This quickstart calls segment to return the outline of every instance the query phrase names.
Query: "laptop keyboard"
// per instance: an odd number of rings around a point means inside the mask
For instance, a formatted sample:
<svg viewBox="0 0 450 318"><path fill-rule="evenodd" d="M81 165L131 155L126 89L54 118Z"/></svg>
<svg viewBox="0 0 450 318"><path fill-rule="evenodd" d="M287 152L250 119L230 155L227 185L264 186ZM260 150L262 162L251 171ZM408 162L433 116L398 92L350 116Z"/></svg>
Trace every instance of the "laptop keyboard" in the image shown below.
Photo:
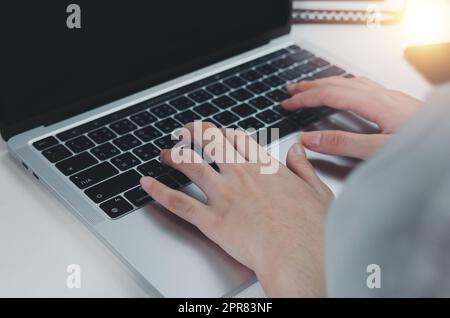
<svg viewBox="0 0 450 318"><path fill-rule="evenodd" d="M332 109L325 107L288 112L280 108L279 103L288 97L286 85L304 79L310 80L332 76L352 76L341 69L305 50L293 45L175 90L46 138L32 143L36 149L95 204L113 219L153 201L139 186L139 181L142 176L152 176L172 188L177 189L187 185L191 182L185 175L159 162L160 149L170 148L176 143L171 138L171 132L187 123L196 120L210 121L220 127L238 127L244 129L252 128L258 130L273 128L279 128L279 138L303 129L333 113Z"/></svg>

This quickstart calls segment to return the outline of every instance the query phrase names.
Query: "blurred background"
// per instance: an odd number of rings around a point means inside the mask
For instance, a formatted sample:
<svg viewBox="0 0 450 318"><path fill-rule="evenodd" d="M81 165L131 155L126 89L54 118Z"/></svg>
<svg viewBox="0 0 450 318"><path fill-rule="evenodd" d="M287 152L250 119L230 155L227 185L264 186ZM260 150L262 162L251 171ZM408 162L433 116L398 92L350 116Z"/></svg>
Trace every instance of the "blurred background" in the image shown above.
<svg viewBox="0 0 450 318"><path fill-rule="evenodd" d="M382 12L383 19L387 12L395 14L396 19L395 23L383 23L384 26L388 24L398 24L401 28L399 35L403 40L412 45L423 44L428 44L450 40L450 0L359 0L348 1L342 0L329 1L313 0L294 0L294 8L302 11L319 12L312 16L317 20L307 20L299 21L305 24L317 23L332 24L349 24L356 14L345 17L347 23L343 23L343 11L349 11L361 13L372 12L376 9ZM341 23L335 23L338 17Z"/></svg>

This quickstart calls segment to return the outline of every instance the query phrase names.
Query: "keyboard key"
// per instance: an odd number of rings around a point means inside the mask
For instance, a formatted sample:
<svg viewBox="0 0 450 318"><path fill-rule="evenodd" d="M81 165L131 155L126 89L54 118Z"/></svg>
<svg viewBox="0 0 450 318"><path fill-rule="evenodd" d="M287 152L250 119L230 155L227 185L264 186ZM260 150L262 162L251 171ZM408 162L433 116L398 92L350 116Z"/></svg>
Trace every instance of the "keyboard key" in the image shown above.
<svg viewBox="0 0 450 318"><path fill-rule="evenodd" d="M279 76L287 81L292 81L302 77L302 73L295 69L288 69L278 74Z"/></svg>
<svg viewBox="0 0 450 318"><path fill-rule="evenodd" d="M201 115L201 116L206 117L210 116L218 112L219 110L218 108L209 103L204 103L204 104L194 107L194 111Z"/></svg>
<svg viewBox="0 0 450 318"><path fill-rule="evenodd" d="M284 80L279 77L275 75L270 77L269 77L263 80L264 83L274 88L274 87L278 87L282 85L285 85L286 83Z"/></svg>
<svg viewBox="0 0 450 318"><path fill-rule="evenodd" d="M180 123L175 120L171 118L167 118L154 124L160 130L165 133L171 133L176 129L182 127L182 126Z"/></svg>
<svg viewBox="0 0 450 318"><path fill-rule="evenodd" d="M273 102L270 100L262 96L261 96L251 100L250 101L249 103L253 106L259 109L264 109L273 105Z"/></svg>
<svg viewBox="0 0 450 318"><path fill-rule="evenodd" d="M234 76L224 80L224 83L230 87L234 89L237 88L244 86L247 83L244 80L236 76Z"/></svg>
<svg viewBox="0 0 450 318"><path fill-rule="evenodd" d="M187 96L198 103L202 103L212 98L213 98L213 96L207 92L205 90L201 89L190 94Z"/></svg>
<svg viewBox="0 0 450 318"><path fill-rule="evenodd" d="M295 67L292 69L299 73L304 74L308 74L314 71L318 68L315 64L310 63L306 63Z"/></svg>
<svg viewBox="0 0 450 318"><path fill-rule="evenodd" d="M290 55L289 54L289 59L290 59L295 62L300 63L298 62L302 62L311 58L314 56L313 54L305 50L302 50Z"/></svg>
<svg viewBox="0 0 450 318"><path fill-rule="evenodd" d="M309 76L302 78L301 81L311 81L315 80L312 76Z"/></svg>
<svg viewBox="0 0 450 318"><path fill-rule="evenodd" d="M241 102L251 98L254 96L252 93L245 89L239 89L235 91L231 93L230 92L230 96L234 98L236 100L241 101Z"/></svg>
<svg viewBox="0 0 450 318"><path fill-rule="evenodd" d="M100 205L100 208L110 217L114 219L124 214L133 210L133 208L123 197L119 196L116 197L105 202Z"/></svg>
<svg viewBox="0 0 450 318"><path fill-rule="evenodd" d="M249 82L252 82L257 80L263 76L262 74L258 72L253 70L250 70L240 74L240 78L241 77Z"/></svg>
<svg viewBox="0 0 450 318"><path fill-rule="evenodd" d="M344 70L336 66L331 66L333 67L328 68L317 73L312 76L316 79L319 79L334 76L338 76L344 74L345 72Z"/></svg>
<svg viewBox="0 0 450 318"><path fill-rule="evenodd" d="M122 135L137 129L137 126L127 119L123 119L110 125L110 127L113 131L119 135Z"/></svg>
<svg viewBox="0 0 450 318"><path fill-rule="evenodd" d="M103 161L120 154L120 153L119 149L118 149L110 143L108 142L92 149L91 152L95 157L101 161Z"/></svg>
<svg viewBox="0 0 450 318"><path fill-rule="evenodd" d="M171 135L167 135L165 136L160 138L154 141L154 144L161 149L170 149L174 147L179 141L180 140L172 139L173 136ZM159 151L158 152L159 154Z"/></svg>
<svg viewBox="0 0 450 318"><path fill-rule="evenodd" d="M61 145L58 145L43 151L42 153L50 162L54 163L61 160L65 159L71 156L72 154L65 146Z"/></svg>
<svg viewBox="0 0 450 318"><path fill-rule="evenodd" d="M292 121L300 127L305 128L320 120L320 118L315 114L313 110L304 109L296 112L289 117Z"/></svg>
<svg viewBox="0 0 450 318"><path fill-rule="evenodd" d="M178 183L167 174L157 177L156 180L157 180L170 188L174 189L178 188Z"/></svg>
<svg viewBox="0 0 450 318"><path fill-rule="evenodd" d="M273 107L273 110L281 115L285 117L290 115L294 113L291 111L286 110L281 107L281 105L276 105L277 106Z"/></svg>
<svg viewBox="0 0 450 318"><path fill-rule="evenodd" d="M60 170L64 175L68 176L78 172L96 164L98 161L91 155L87 152L85 152L69 158L65 160L61 161L56 164L56 168Z"/></svg>
<svg viewBox="0 0 450 318"><path fill-rule="evenodd" d="M114 113L108 115L102 118L101 121L105 122L106 121L105 125L109 123L112 123L119 120L135 114L136 113L147 108L147 105L148 101L146 101L123 109Z"/></svg>
<svg viewBox="0 0 450 318"><path fill-rule="evenodd" d="M237 102L231 98L227 96L223 96L213 100L212 103L221 109L225 109L237 104Z"/></svg>
<svg viewBox="0 0 450 318"><path fill-rule="evenodd" d="M270 124L277 121L278 120L279 120L283 117L278 113L277 113L272 110L268 109L268 110L262 112L255 116L259 119L268 124Z"/></svg>
<svg viewBox="0 0 450 318"><path fill-rule="evenodd" d="M293 63L293 61L291 59L287 58L282 58L271 62L271 65L279 69L284 69L290 67Z"/></svg>
<svg viewBox="0 0 450 318"><path fill-rule="evenodd" d="M264 125L261 121L260 121L253 117L250 117L239 122L238 124L241 128L245 130L249 129L253 129L257 130L265 126Z"/></svg>
<svg viewBox="0 0 450 318"><path fill-rule="evenodd" d="M141 129L134 132L135 135L144 142L147 142L162 136L162 133L160 132L155 128L151 126L147 126L147 127Z"/></svg>
<svg viewBox="0 0 450 318"><path fill-rule="evenodd" d="M290 46L289 45L288 49L293 52L297 52L302 50L298 45L294 44Z"/></svg>
<svg viewBox="0 0 450 318"><path fill-rule="evenodd" d="M105 127L104 127L88 134L88 136L98 144L101 144L112 139L116 137L116 135L109 129Z"/></svg>
<svg viewBox="0 0 450 318"><path fill-rule="evenodd" d="M131 117L130 118L133 122L141 127L146 126L156 121L157 119L157 118L146 111L145 111Z"/></svg>
<svg viewBox="0 0 450 318"><path fill-rule="evenodd" d="M142 142L132 135L128 133L128 135L123 136L116 139L112 141L117 147L123 151L127 151L132 149L142 144Z"/></svg>
<svg viewBox="0 0 450 318"><path fill-rule="evenodd" d="M118 170L112 166L109 162L103 162L91 168L85 170L77 174L70 177L70 179L78 188L83 189L87 188L117 174Z"/></svg>
<svg viewBox="0 0 450 318"><path fill-rule="evenodd" d="M288 135L299 131L299 128L294 123L287 119L285 119L280 122L276 123L270 127L259 130L256 135L253 136L257 141L260 145L264 146Z"/></svg>
<svg viewBox="0 0 450 318"><path fill-rule="evenodd" d="M160 150L153 145L149 143L137 148L133 151L134 154L140 158L144 162L159 156L160 152Z"/></svg>
<svg viewBox="0 0 450 318"><path fill-rule="evenodd" d="M219 96L224 94L230 90L229 88L224 85L220 83L216 83L216 84L211 85L206 88L208 91L216 96Z"/></svg>
<svg viewBox="0 0 450 318"><path fill-rule="evenodd" d="M312 64L316 65L316 66L321 68L326 66L330 64L329 62L321 58L317 57L310 61Z"/></svg>
<svg viewBox="0 0 450 318"><path fill-rule="evenodd" d="M208 118L203 121L205 122L212 123L215 127L219 128L223 127L223 125L214 120L210 118Z"/></svg>
<svg viewBox="0 0 450 318"><path fill-rule="evenodd" d="M66 146L75 153L79 153L95 146L95 144L85 136L81 136L76 138L75 138L66 142Z"/></svg>
<svg viewBox="0 0 450 318"><path fill-rule="evenodd" d="M174 114L177 112L175 109L167 104L163 104L149 110L158 117L160 118L164 118Z"/></svg>
<svg viewBox="0 0 450 318"><path fill-rule="evenodd" d="M154 178L159 176L162 174L167 172L168 170L167 166L163 165L158 161L155 159L138 167L137 170L142 174L146 176L149 176Z"/></svg>
<svg viewBox="0 0 450 318"><path fill-rule="evenodd" d="M283 119L282 121L278 122L270 127L269 130L272 129L278 129L279 135L278 133L278 138L282 138L292 133L297 132L299 131L298 127L291 121L287 119Z"/></svg>
<svg viewBox="0 0 450 318"><path fill-rule="evenodd" d="M265 95L268 97L272 100L276 102L280 102L290 97L288 93L284 91L279 89L276 89L267 94Z"/></svg>
<svg viewBox="0 0 450 318"><path fill-rule="evenodd" d="M169 176L177 182L180 187L183 187L191 183L191 180L185 175L184 174L177 170L172 170L169 174Z"/></svg>
<svg viewBox="0 0 450 318"><path fill-rule="evenodd" d="M152 201L153 200L140 186L129 191L124 194L125 198L129 201L134 205L138 207L140 207Z"/></svg>
<svg viewBox="0 0 450 318"><path fill-rule="evenodd" d="M139 164L140 164L140 160L137 158L132 154L128 152L120 155L111 159L111 163L118 168L123 171L127 170Z"/></svg>
<svg viewBox="0 0 450 318"><path fill-rule="evenodd" d="M244 103L234 107L231 109L233 112L242 118L248 117L250 115L256 112L256 109L255 109L247 104Z"/></svg>
<svg viewBox="0 0 450 318"><path fill-rule="evenodd" d="M121 193L139 185L139 182L142 176L134 170L131 170L116 176L96 185L85 190L85 194L95 203L99 203Z"/></svg>
<svg viewBox="0 0 450 318"><path fill-rule="evenodd" d="M224 126L227 126L233 123L238 120L240 119L229 111L225 111L223 112L218 114L212 117L217 121L217 122Z"/></svg>
<svg viewBox="0 0 450 318"><path fill-rule="evenodd" d="M66 141L70 139L81 135L100 128L107 125L119 120L135 114L148 108L153 102L150 100L126 108L116 112L94 120L90 122L86 123L74 128L72 128L57 135L56 137L62 141Z"/></svg>
<svg viewBox="0 0 450 318"><path fill-rule="evenodd" d="M289 53L290 52L286 49L283 49L279 50L275 52L269 54L264 57L269 60L272 59L282 56Z"/></svg>
<svg viewBox="0 0 450 318"><path fill-rule="evenodd" d="M183 96L183 97L178 98L169 102L172 106L179 110L183 110L191 107L195 105L195 103L186 97Z"/></svg>
<svg viewBox="0 0 450 318"><path fill-rule="evenodd" d="M273 66L269 64L265 64L261 66L257 68L256 67L256 71L265 75L269 75L274 73L278 71L278 69Z"/></svg>
<svg viewBox="0 0 450 318"><path fill-rule="evenodd" d="M53 146L57 145L58 143L57 139L52 136L51 136L35 142L34 141L33 145L36 149L40 151Z"/></svg>
<svg viewBox="0 0 450 318"><path fill-rule="evenodd" d="M247 88L256 94L260 94L265 92L271 89L269 87L261 82L255 82L255 83L249 85Z"/></svg>
<svg viewBox="0 0 450 318"><path fill-rule="evenodd" d="M81 125L58 134L56 136L59 140L63 141L63 142L73 138L77 137L90 131L98 128L110 122L106 121L105 117L98 119Z"/></svg>
<svg viewBox="0 0 450 318"><path fill-rule="evenodd" d="M197 115L197 114L190 110L188 110L174 116L182 125L183 123L183 125L193 121L201 119L201 117Z"/></svg>

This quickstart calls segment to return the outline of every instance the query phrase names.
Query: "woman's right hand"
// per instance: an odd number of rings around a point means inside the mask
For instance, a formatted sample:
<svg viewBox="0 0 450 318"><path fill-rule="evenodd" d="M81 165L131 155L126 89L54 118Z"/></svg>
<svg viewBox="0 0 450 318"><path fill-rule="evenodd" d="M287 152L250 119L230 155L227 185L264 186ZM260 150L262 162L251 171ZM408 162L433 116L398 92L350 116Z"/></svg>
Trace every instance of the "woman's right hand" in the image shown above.
<svg viewBox="0 0 450 318"><path fill-rule="evenodd" d="M340 110L349 110L378 125L381 133L375 134L360 134L341 131L318 131L302 133L301 140L303 145L313 151L328 154L351 157L361 159L367 159L386 143L385 142L420 108L422 102L401 92L389 90L365 78L355 78L332 77L311 81L303 81L289 86L288 90L292 97L282 102L282 107L287 110L293 110L322 106L326 106Z"/></svg>

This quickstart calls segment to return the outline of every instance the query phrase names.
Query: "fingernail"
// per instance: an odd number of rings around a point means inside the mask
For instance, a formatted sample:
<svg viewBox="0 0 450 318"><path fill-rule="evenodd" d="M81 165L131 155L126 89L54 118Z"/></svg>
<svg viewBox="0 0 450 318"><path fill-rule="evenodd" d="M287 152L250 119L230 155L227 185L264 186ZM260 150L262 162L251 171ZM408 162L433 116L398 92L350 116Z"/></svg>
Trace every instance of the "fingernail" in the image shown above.
<svg viewBox="0 0 450 318"><path fill-rule="evenodd" d="M302 136L302 141L306 144L313 147L317 147L320 146L322 135L320 132L307 132L309 133L304 133Z"/></svg>
<svg viewBox="0 0 450 318"><path fill-rule="evenodd" d="M296 86L295 84L289 84L291 85L287 85L287 89L290 90L294 90Z"/></svg>
<svg viewBox="0 0 450 318"><path fill-rule="evenodd" d="M163 161L164 159L165 154L170 150L167 149L161 149L159 159L160 157L160 161Z"/></svg>
<svg viewBox="0 0 450 318"><path fill-rule="evenodd" d="M283 107L287 107L285 106L289 103L289 99L285 99L287 100L284 100L279 104Z"/></svg>
<svg viewBox="0 0 450 318"><path fill-rule="evenodd" d="M142 177L140 180L141 187L145 189L145 188L149 188L153 182L154 180L153 178L149 177Z"/></svg>
<svg viewBox="0 0 450 318"><path fill-rule="evenodd" d="M295 143L293 147L294 150L297 156L306 157L306 153L304 149L299 143Z"/></svg>

